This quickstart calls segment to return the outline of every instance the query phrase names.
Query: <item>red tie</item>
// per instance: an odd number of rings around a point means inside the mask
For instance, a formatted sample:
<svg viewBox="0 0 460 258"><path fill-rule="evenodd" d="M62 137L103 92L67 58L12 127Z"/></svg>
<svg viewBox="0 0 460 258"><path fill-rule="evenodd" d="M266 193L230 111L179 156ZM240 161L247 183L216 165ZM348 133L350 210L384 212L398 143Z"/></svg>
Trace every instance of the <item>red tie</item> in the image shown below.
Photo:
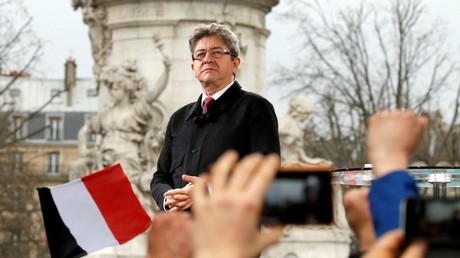
<svg viewBox="0 0 460 258"><path fill-rule="evenodd" d="M207 114L211 105L215 100L211 97L207 97L204 101L203 110L203 114Z"/></svg>

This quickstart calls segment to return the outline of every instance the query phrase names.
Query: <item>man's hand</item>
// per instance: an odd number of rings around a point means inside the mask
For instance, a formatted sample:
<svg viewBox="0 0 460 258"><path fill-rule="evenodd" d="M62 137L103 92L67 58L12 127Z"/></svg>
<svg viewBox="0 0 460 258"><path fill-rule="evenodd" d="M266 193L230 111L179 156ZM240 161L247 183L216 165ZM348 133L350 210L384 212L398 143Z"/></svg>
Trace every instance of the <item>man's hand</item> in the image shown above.
<svg viewBox="0 0 460 258"><path fill-rule="evenodd" d="M192 203L192 198L191 194L195 183L201 179L198 177L183 174L182 179L186 182L188 182L188 184L182 188L169 190L164 195L166 198L165 206L170 208L169 212L170 211L182 211L187 209L191 207Z"/></svg>

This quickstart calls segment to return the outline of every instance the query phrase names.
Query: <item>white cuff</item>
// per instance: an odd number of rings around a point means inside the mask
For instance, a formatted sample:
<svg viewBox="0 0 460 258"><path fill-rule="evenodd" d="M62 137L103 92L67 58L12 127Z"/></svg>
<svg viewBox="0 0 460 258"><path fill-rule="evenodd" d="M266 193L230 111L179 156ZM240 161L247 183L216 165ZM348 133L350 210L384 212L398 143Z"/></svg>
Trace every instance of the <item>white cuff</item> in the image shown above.
<svg viewBox="0 0 460 258"><path fill-rule="evenodd" d="M165 205L165 203L168 199L167 195L166 197L165 195L163 202L163 210L167 212L170 211L171 208L170 207Z"/></svg>

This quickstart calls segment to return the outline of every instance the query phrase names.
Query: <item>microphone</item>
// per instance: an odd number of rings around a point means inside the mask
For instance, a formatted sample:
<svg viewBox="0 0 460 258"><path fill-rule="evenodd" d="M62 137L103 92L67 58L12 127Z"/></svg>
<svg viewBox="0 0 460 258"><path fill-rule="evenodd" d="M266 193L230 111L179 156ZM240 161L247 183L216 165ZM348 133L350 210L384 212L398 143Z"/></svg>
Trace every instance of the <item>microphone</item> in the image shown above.
<svg viewBox="0 0 460 258"><path fill-rule="evenodd" d="M195 124L201 124L205 123L206 117L203 115L199 115L195 117L194 118L193 120Z"/></svg>
<svg viewBox="0 0 460 258"><path fill-rule="evenodd" d="M194 123L199 124L203 124L208 122L215 121L217 117L210 112L206 113L208 114L202 114L197 116L193 118Z"/></svg>

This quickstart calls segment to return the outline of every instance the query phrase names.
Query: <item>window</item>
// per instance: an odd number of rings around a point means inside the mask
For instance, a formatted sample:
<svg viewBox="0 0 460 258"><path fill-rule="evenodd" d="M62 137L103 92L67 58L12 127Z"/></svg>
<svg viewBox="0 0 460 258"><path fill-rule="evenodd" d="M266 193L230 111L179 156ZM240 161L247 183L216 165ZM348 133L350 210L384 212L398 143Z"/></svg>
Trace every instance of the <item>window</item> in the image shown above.
<svg viewBox="0 0 460 258"><path fill-rule="evenodd" d="M51 97L56 97L60 95L61 91L62 90L56 89L51 89Z"/></svg>
<svg viewBox="0 0 460 258"><path fill-rule="evenodd" d="M24 161L23 158L23 152L11 152L10 155L10 166L11 172L16 173L21 173L23 170Z"/></svg>
<svg viewBox="0 0 460 258"><path fill-rule="evenodd" d="M59 174L59 170L60 166L59 165L60 153L58 152L52 152L48 154L48 174L52 174L54 175Z"/></svg>
<svg viewBox="0 0 460 258"><path fill-rule="evenodd" d="M10 97L20 97L21 93L22 92L18 89L11 89L9 92Z"/></svg>
<svg viewBox="0 0 460 258"><path fill-rule="evenodd" d="M62 116L48 116L48 127L49 129L48 140L61 140L62 136Z"/></svg>
<svg viewBox="0 0 460 258"><path fill-rule="evenodd" d="M13 115L12 120L13 118L12 126L13 124L13 128L12 129L15 135L15 138L18 139L22 139L26 137L27 136L27 132L26 117L22 115Z"/></svg>
<svg viewBox="0 0 460 258"><path fill-rule="evenodd" d="M96 92L95 89L87 89L87 97L92 97L96 96Z"/></svg>

